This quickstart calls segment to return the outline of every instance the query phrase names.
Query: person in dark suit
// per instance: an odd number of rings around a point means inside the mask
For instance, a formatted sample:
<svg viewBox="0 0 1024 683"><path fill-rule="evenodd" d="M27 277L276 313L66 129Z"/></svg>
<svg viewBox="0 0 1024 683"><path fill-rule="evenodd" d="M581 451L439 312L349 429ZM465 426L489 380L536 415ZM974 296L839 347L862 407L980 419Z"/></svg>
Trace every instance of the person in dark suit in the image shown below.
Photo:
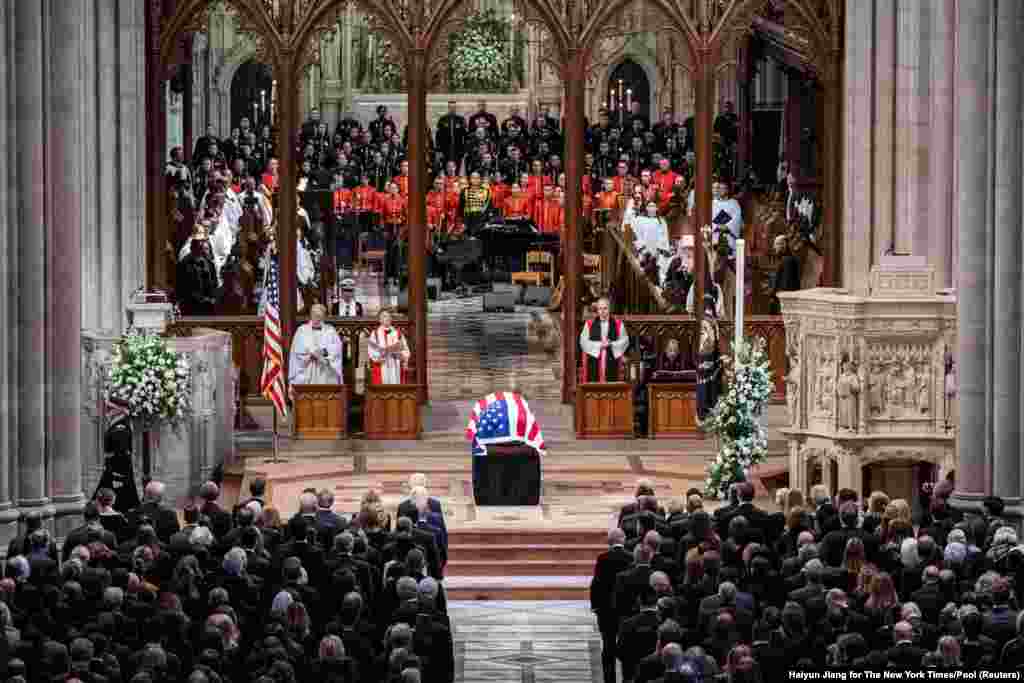
<svg viewBox="0 0 1024 683"><path fill-rule="evenodd" d="M889 667L898 670L916 670L921 668L922 661L927 652L913 643L913 627L909 622L899 621L893 628L894 645L888 649L886 656Z"/></svg>
<svg viewBox="0 0 1024 683"><path fill-rule="evenodd" d="M278 550L277 559L279 568L283 568L289 558L297 558L306 571L309 585L318 587L323 584L324 574L324 553L322 549L316 542L316 530L306 516L301 515L292 519L289 525L292 533L291 540L281 545Z"/></svg>
<svg viewBox="0 0 1024 683"><path fill-rule="evenodd" d="M779 314L781 310L781 304L778 298L778 293L799 290L800 286L800 261L790 250L789 241L786 235L779 235L775 238L773 246L776 256L781 259L777 268L772 284L771 301L770 305L772 314Z"/></svg>
<svg viewBox="0 0 1024 683"><path fill-rule="evenodd" d="M857 504L853 502L845 502L840 507L840 520L842 527L838 530L828 532L822 540L819 550L823 561L832 568L842 565L844 552L850 538L860 538L865 544L865 555L869 558L874 558L877 547L877 541L872 534L871 537L858 528L859 512Z"/></svg>
<svg viewBox="0 0 1024 683"><path fill-rule="evenodd" d="M223 539L230 531L233 524L231 516L217 501L220 495L220 488L216 483L209 481L200 486L200 497L204 502L200 509L200 514L206 516L210 519L211 529L217 539Z"/></svg>
<svg viewBox="0 0 1024 683"><path fill-rule="evenodd" d="M602 665L605 683L616 683L616 641L619 620L614 605L615 578L633 564L633 556L624 549L625 535L621 529L615 528L608 533L609 550L600 554L596 561L590 588L591 610L596 614L602 641Z"/></svg>
<svg viewBox="0 0 1024 683"><path fill-rule="evenodd" d="M395 531L390 535L390 540L381 550L385 564L390 561L403 562L410 550L418 548L423 552L428 573L436 579L441 580L440 558L435 538L433 533L416 528L409 517L400 517L396 523Z"/></svg>
<svg viewBox="0 0 1024 683"><path fill-rule="evenodd" d="M71 531L66 537L64 542L61 560L66 562L74 548L81 545L87 545L94 540L99 540L111 548L116 548L117 541L113 534L103 527L98 506L95 502L91 501L84 506L83 512L84 524ZM42 528L41 523L41 517L39 523L30 525L27 534L24 538L17 538L12 541L8 553L8 558L29 553L28 540L32 533ZM57 561L57 550L55 542L52 549L51 559ZM16 550L12 555L11 548Z"/></svg>
<svg viewBox="0 0 1024 683"><path fill-rule="evenodd" d="M357 587L362 594L372 603L375 598L379 584L379 573L375 567L368 562L353 555L355 538L351 531L343 531L335 537L331 554L325 561L325 572L332 577L349 570L355 578Z"/></svg>
<svg viewBox="0 0 1024 683"><path fill-rule="evenodd" d="M154 480L149 482L145 488L142 503L127 515L129 529L133 535L141 524L141 519L145 517L151 520L157 535L161 542L165 543L169 542L171 536L179 530L180 526L176 512L163 504L165 492L165 484Z"/></svg>
<svg viewBox="0 0 1024 683"><path fill-rule="evenodd" d="M443 514L430 510L429 497L425 487L418 487L412 490L412 499L415 511L414 526L419 531L432 533L438 550L438 557L442 570L447 563L448 555L448 537Z"/></svg>
<svg viewBox="0 0 1024 683"><path fill-rule="evenodd" d="M623 519L642 510L640 499L643 496L649 496L653 498L656 496L652 481L648 479L642 479L637 482L634 501L629 502L622 506L617 523L621 528ZM659 507L657 511L662 517L666 516L664 510Z"/></svg>
<svg viewBox="0 0 1024 683"><path fill-rule="evenodd" d="M997 642L1000 649L1016 635L1019 612L1010 606L1010 587L1007 579L1001 576L993 580L991 591L992 607L983 614L983 633Z"/></svg>
<svg viewBox="0 0 1024 683"><path fill-rule="evenodd" d="M748 482L742 482L736 485L736 492L738 499L738 504L717 516L716 524L719 536L724 538L728 535L729 523L733 517L742 516L746 518L751 527L757 528L767 537L776 535L772 527L774 526L771 515L754 505L755 490L752 484Z"/></svg>
<svg viewBox="0 0 1024 683"><path fill-rule="evenodd" d="M633 681L636 668L641 659L652 653L657 645L659 621L656 605L657 597L655 591L648 586L640 592L640 612L624 620L620 626L616 649L618 658L621 663L624 681Z"/></svg>
<svg viewBox="0 0 1024 683"><path fill-rule="evenodd" d="M615 611L620 621L630 617L634 612L637 599L642 592L649 589L650 574L654 571L651 565L653 557L653 550L644 543L637 545L633 552L634 562L633 566L616 575L614 584L613 603Z"/></svg>
<svg viewBox="0 0 1024 683"><path fill-rule="evenodd" d="M334 495L328 489L322 489L317 493L318 508L316 514L316 525L319 544L326 549L332 547L335 537L348 527L348 520L334 512Z"/></svg>
<svg viewBox="0 0 1024 683"><path fill-rule="evenodd" d="M698 609L698 627L701 635L709 635L715 619L722 609L731 610L734 614L734 621L737 630L744 639L748 639L752 630L754 618L753 610L740 605L737 598L738 592L736 585L728 581L723 581L719 586L717 594L704 598L701 602Z"/></svg>
<svg viewBox="0 0 1024 683"><path fill-rule="evenodd" d="M448 535L443 509L440 500L429 495L427 488L427 477L421 473L415 473L410 476L408 483L410 490L410 496L399 503L396 517L408 516L419 527L421 513L417 504L417 495L426 497L427 511L431 514L424 516L424 520L432 526L438 527L440 531L440 537L438 541L439 549L443 556L442 565L446 563L447 557Z"/></svg>
<svg viewBox="0 0 1024 683"><path fill-rule="evenodd" d="M930 565L924 569L922 577L922 587L910 595L910 600L919 606L923 619L929 623L937 623L941 609L945 606L947 601L939 581L940 570L936 565Z"/></svg>

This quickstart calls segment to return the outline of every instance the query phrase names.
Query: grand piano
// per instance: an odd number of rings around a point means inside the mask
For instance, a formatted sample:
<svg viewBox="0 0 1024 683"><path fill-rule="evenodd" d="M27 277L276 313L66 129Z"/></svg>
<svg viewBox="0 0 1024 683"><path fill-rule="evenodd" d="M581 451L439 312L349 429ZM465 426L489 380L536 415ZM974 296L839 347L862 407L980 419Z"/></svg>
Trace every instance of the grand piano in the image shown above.
<svg viewBox="0 0 1024 683"><path fill-rule="evenodd" d="M450 286L479 288L484 291L490 290L493 282L510 281L510 262L514 259L521 259L528 250L558 251L561 237L557 234L543 234L529 221L504 222L499 217L487 223L472 234L462 239L451 240L439 247L435 255L439 263L446 266L446 283Z"/></svg>

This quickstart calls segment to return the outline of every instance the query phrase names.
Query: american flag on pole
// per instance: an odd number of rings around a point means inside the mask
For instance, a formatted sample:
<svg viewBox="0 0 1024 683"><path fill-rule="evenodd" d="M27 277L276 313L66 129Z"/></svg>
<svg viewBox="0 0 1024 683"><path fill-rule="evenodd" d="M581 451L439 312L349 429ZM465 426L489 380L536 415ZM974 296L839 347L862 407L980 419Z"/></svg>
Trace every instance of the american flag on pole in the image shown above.
<svg viewBox="0 0 1024 683"><path fill-rule="evenodd" d="M261 394L272 401L281 416L287 415L285 400L285 387L283 373L282 339L279 312L279 274L277 257L273 255L270 259L270 270L267 280L264 310L264 362L261 383Z"/></svg>
<svg viewBox="0 0 1024 683"><path fill-rule="evenodd" d="M512 392L497 392L487 396L476 403L466 429L466 438L472 442L472 455L483 456L487 454L486 445L491 444L522 442L535 448L541 455L545 455L545 445L540 426L525 400L520 394Z"/></svg>

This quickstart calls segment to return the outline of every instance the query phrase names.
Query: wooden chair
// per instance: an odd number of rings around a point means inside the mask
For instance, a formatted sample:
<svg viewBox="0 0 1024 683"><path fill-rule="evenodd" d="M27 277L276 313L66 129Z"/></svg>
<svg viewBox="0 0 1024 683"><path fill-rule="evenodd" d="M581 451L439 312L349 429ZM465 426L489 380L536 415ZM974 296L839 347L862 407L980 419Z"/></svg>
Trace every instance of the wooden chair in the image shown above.
<svg viewBox="0 0 1024 683"><path fill-rule="evenodd" d="M370 265L376 262L379 273L384 271L386 255L386 249L368 249L367 244L369 235L366 232L360 235L358 242L358 255L357 260L362 270L372 272Z"/></svg>
<svg viewBox="0 0 1024 683"><path fill-rule="evenodd" d="M546 281L549 286L553 286L555 282L555 269L556 265L554 257L551 253L543 251L533 251L527 253L526 261L527 267L527 271L539 275L539 283L542 284Z"/></svg>

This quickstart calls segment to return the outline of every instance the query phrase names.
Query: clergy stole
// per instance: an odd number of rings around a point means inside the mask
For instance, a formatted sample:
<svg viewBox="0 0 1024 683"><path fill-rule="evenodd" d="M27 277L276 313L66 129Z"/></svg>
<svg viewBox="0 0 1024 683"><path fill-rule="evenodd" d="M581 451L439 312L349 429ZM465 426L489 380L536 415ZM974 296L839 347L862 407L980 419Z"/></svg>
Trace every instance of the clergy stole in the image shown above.
<svg viewBox="0 0 1024 683"><path fill-rule="evenodd" d="M393 327L385 331L378 327L370 336L368 342L368 353L371 364L371 381L372 385L393 384L401 384L406 382L406 369L404 365L410 354L406 343L400 331ZM403 349L397 354L388 352L384 349L396 343L401 343Z"/></svg>
<svg viewBox="0 0 1024 683"><path fill-rule="evenodd" d="M616 382L620 381L619 373L620 359L615 358L611 346L601 349L597 358L586 353L586 373L584 381L593 382ZM602 341L601 328L601 321L599 317L587 322L589 330L589 340L599 345ZM622 326L621 321L609 317L608 326L608 334L607 341L612 344L619 339Z"/></svg>

